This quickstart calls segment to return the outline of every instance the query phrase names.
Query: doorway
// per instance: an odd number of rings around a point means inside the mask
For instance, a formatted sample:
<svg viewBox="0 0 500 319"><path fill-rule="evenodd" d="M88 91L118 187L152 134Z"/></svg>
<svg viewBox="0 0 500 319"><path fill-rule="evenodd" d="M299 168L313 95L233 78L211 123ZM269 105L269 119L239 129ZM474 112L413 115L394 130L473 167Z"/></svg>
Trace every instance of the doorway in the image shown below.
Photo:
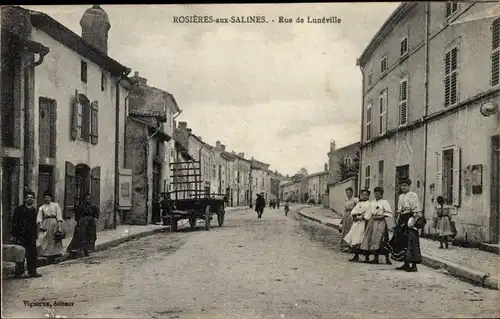
<svg viewBox="0 0 500 319"><path fill-rule="evenodd" d="M85 164L78 164L75 168L76 181L75 198L75 206L79 205L86 194L90 193L91 172L90 167Z"/></svg>
<svg viewBox="0 0 500 319"><path fill-rule="evenodd" d="M410 175L409 174L409 165L404 165L400 166L396 166L395 182L395 199L394 206L396 210L397 208L399 197L401 193L400 189L399 182L404 179L409 179Z"/></svg>
<svg viewBox="0 0 500 319"><path fill-rule="evenodd" d="M491 160L491 182L490 205L490 243L498 243L500 238L499 231L500 233L500 202L498 194L500 193L500 136L496 135L491 138L491 153L492 151Z"/></svg>
<svg viewBox="0 0 500 319"><path fill-rule="evenodd" d="M15 207L19 205L20 202L19 197L19 171L20 173L19 159L15 158L5 158L4 156L2 166L2 197L1 201L2 209L2 237L4 242L8 242L10 238L11 222L12 214Z"/></svg>
<svg viewBox="0 0 500 319"><path fill-rule="evenodd" d="M37 201L38 205L36 206L41 206L43 203L43 193L46 191L53 193L54 189L53 184L54 186L53 179L53 174L54 170L53 166L41 165L39 166L38 187Z"/></svg>

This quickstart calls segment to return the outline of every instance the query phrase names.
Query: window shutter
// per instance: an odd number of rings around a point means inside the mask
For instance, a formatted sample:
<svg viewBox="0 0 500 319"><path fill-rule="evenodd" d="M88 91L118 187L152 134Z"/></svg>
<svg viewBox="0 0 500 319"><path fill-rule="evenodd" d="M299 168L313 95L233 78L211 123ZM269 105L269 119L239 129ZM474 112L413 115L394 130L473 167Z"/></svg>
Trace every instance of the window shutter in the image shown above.
<svg viewBox="0 0 500 319"><path fill-rule="evenodd" d="M100 207L100 188L101 190L100 183L100 168L101 167L97 166L91 169L91 182L92 182L91 186L91 190L92 202L98 207Z"/></svg>
<svg viewBox="0 0 500 319"><path fill-rule="evenodd" d="M78 91L76 89L75 92L75 97L74 101L72 105L71 119L70 134L72 140L76 140L77 136L77 125L78 109L78 105L80 104Z"/></svg>
<svg viewBox="0 0 500 319"><path fill-rule="evenodd" d="M98 110L99 108L98 101L93 101L91 104L91 130L90 134L91 140L91 144L95 145L98 144Z"/></svg>
<svg viewBox="0 0 500 319"><path fill-rule="evenodd" d="M454 146L453 151L453 206L458 207L460 206L461 192L461 153L459 148Z"/></svg>
<svg viewBox="0 0 500 319"><path fill-rule="evenodd" d="M54 101L48 105L50 105L50 117L51 121L50 138L50 156L55 159L56 155L57 133L57 125L56 127L57 119L57 112L56 114L57 106L57 101Z"/></svg>
<svg viewBox="0 0 500 319"><path fill-rule="evenodd" d="M71 162L65 161L65 183L64 204L64 208L63 213L65 218L70 218L70 214L74 212L75 198L75 183L76 175L75 166Z"/></svg>
<svg viewBox="0 0 500 319"><path fill-rule="evenodd" d="M436 155L436 195L438 196L442 196L442 155L440 151L435 153Z"/></svg>
<svg viewBox="0 0 500 319"><path fill-rule="evenodd" d="M88 103L84 103L83 111L82 130L82 137L87 143L90 139L90 135L91 115L91 108L89 103L87 102Z"/></svg>

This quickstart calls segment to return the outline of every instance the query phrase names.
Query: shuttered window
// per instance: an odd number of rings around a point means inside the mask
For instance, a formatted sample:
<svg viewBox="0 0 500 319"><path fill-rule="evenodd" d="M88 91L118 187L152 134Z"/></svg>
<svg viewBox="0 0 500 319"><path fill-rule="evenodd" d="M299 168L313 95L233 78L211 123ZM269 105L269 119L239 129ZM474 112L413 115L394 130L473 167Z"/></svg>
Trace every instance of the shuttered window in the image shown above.
<svg viewBox="0 0 500 319"><path fill-rule="evenodd" d="M71 126L70 135L72 140L82 140L94 144L98 144L98 101L90 102L86 96L75 91L75 97L72 104L71 121Z"/></svg>
<svg viewBox="0 0 500 319"><path fill-rule="evenodd" d="M372 80L373 75L371 71L368 75L368 87L371 87L373 83L373 78Z"/></svg>
<svg viewBox="0 0 500 319"><path fill-rule="evenodd" d="M400 55L403 56L408 53L408 39L406 36L400 43Z"/></svg>
<svg viewBox="0 0 500 319"><path fill-rule="evenodd" d="M408 81L407 79L403 79L400 83L399 94L398 120L399 126L402 126L407 124L408 120Z"/></svg>
<svg viewBox="0 0 500 319"><path fill-rule="evenodd" d="M454 47L445 54L445 82L444 80L445 87L445 91L444 106L446 107L454 105L458 102L458 61L459 55L458 47Z"/></svg>
<svg viewBox="0 0 500 319"><path fill-rule="evenodd" d="M368 102L366 112L366 139L367 141L371 140L372 136L372 101Z"/></svg>
<svg viewBox="0 0 500 319"><path fill-rule="evenodd" d="M447 18L454 14L458 9L458 2L456 1L451 1L446 3L446 18Z"/></svg>
<svg viewBox="0 0 500 319"><path fill-rule="evenodd" d="M64 191L65 189L64 198L64 204L63 215L65 219L71 218L74 214L75 202L75 198L77 197L76 190L76 171L75 167L72 163L67 161L65 164L65 180Z"/></svg>
<svg viewBox="0 0 500 319"><path fill-rule="evenodd" d="M370 165L366 165L365 168L364 188L368 189L370 188L370 184L371 170Z"/></svg>
<svg viewBox="0 0 500 319"><path fill-rule="evenodd" d="M498 85L500 82L500 18L497 18L492 24L491 28L492 34L492 44L491 65L491 85L494 86Z"/></svg>
<svg viewBox="0 0 500 319"><path fill-rule="evenodd" d="M386 133L387 127L387 89L386 89L381 92L379 100L379 134L382 135Z"/></svg>
<svg viewBox="0 0 500 319"><path fill-rule="evenodd" d="M98 101L92 101L90 109L91 107L90 119L91 127L90 132L91 144L95 145L98 144L98 119L99 105Z"/></svg>
<svg viewBox="0 0 500 319"><path fill-rule="evenodd" d="M101 188L100 184L101 170L99 166L98 166L91 169L91 191L92 201L95 206L100 207L100 192Z"/></svg>
<svg viewBox="0 0 500 319"><path fill-rule="evenodd" d="M436 153L436 166L437 170L436 179L436 195L443 197L448 205L452 205L456 207L460 207L461 193L461 150L455 146Z"/></svg>
<svg viewBox="0 0 500 319"><path fill-rule="evenodd" d="M381 74L385 73L387 70L387 56L384 56L381 60Z"/></svg>

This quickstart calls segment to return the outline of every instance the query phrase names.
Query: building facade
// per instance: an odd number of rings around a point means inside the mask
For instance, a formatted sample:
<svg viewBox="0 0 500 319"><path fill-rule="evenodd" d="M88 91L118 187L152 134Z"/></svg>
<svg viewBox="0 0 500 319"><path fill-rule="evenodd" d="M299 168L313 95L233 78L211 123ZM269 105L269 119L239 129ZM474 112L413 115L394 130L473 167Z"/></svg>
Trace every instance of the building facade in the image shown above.
<svg viewBox="0 0 500 319"><path fill-rule="evenodd" d="M37 195L37 200L40 205L43 192L47 190L51 191L55 200L61 205L65 219L64 228L70 233L75 223L73 219L74 207L86 193L90 193L102 212L97 229L113 227L119 222L118 188L120 169L124 167L124 147L123 142L126 98L128 94L126 76L131 70L107 56L107 36L110 24L107 14L96 4L85 12L80 23L82 27L82 37L74 33L46 14L16 7L2 7L2 147L5 151L2 166L9 182L2 186L4 191L2 203L4 212L12 212L12 207L22 202L24 190L33 190Z"/></svg>
<svg viewBox="0 0 500 319"><path fill-rule="evenodd" d="M341 161L348 167L354 164L355 160L358 155L360 148L360 143L356 142L340 148L336 148L336 144L335 141L330 141L330 149L328 153L328 163L329 171L328 181L331 185L339 182L343 179L340 173L340 168Z"/></svg>
<svg viewBox="0 0 500 319"><path fill-rule="evenodd" d="M473 2L413 3L408 2L400 5L384 24L358 60L363 76L363 91L361 173L360 186L368 187L381 186L386 190L384 196L395 206L399 190L398 181L402 178L410 178L413 183L411 187L419 196L427 218L431 219L436 196L443 196L447 205L454 208L454 217L458 232L457 239L472 242L498 242L500 225L498 194L499 177L498 154L499 116L482 117L478 108L484 103L499 104L500 20L487 13L497 4ZM425 232L434 232L429 222Z"/></svg>
<svg viewBox="0 0 500 319"><path fill-rule="evenodd" d="M197 184L198 189L197 191L201 191L199 195L204 196L211 193L212 188L211 185L212 178L211 176L212 170L212 166L214 154L213 150L203 141L201 137L196 135L192 133L192 129L187 127L187 122L179 122L179 125L187 131L189 138L188 146L189 148L189 153L200 165L196 164L195 167L198 168L196 172L191 172L194 174L201 174L201 183ZM190 180L194 181L196 177L190 177ZM192 184L194 188L196 184Z"/></svg>
<svg viewBox="0 0 500 319"><path fill-rule="evenodd" d="M285 181L281 183L280 182L280 187L281 201L287 201L296 203L300 202L301 186L301 182L299 181Z"/></svg>
<svg viewBox="0 0 500 319"><path fill-rule="evenodd" d="M266 201L269 202L271 190L271 172L269 169L270 164L265 163L257 160L252 157L251 162L252 189L253 197L253 201L257 194L263 194Z"/></svg>
<svg viewBox="0 0 500 319"><path fill-rule="evenodd" d="M180 121L178 125L174 120L174 151L171 157L172 161L170 163L171 177L171 181L168 192L173 200L190 198L192 194L190 191L192 183L190 183L189 177L183 175L188 175L188 168L192 167L194 159L189 153L189 134L186 129L188 124Z"/></svg>
<svg viewBox="0 0 500 319"><path fill-rule="evenodd" d="M314 173L307 176L308 184L309 200L314 200L318 204L322 203L323 196L326 192L329 173L327 165L325 163L325 170L321 172Z"/></svg>

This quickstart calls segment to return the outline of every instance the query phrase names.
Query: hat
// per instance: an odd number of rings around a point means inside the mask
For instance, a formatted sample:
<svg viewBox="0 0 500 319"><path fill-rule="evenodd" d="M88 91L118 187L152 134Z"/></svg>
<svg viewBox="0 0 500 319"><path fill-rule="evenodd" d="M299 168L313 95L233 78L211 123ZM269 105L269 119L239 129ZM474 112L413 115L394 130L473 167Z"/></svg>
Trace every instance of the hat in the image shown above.
<svg viewBox="0 0 500 319"><path fill-rule="evenodd" d="M400 186L401 184L405 184L409 186L411 185L411 180L406 178L407 179L403 179L399 181Z"/></svg>
<svg viewBox="0 0 500 319"><path fill-rule="evenodd" d="M43 196L46 197L44 196L48 196L52 197L52 192L49 190L45 190L47 191L44 191Z"/></svg>

